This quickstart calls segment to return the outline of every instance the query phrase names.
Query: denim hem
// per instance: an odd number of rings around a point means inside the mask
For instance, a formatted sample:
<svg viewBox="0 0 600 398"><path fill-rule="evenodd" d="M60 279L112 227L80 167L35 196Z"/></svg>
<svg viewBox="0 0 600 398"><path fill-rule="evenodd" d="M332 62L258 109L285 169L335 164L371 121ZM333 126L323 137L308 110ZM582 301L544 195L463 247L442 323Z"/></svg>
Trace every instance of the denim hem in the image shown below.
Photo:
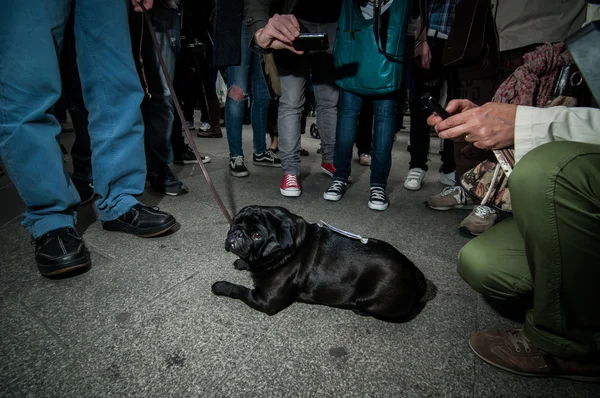
<svg viewBox="0 0 600 398"><path fill-rule="evenodd" d="M114 206L111 207L111 210L105 211L99 211L99 216L101 221L107 221L114 220L126 213L134 206L140 202L131 195L124 195L116 201L119 202Z"/></svg>
<svg viewBox="0 0 600 398"><path fill-rule="evenodd" d="M284 164L283 159L282 162L282 169L285 175L286 174L293 174L297 176L300 174L300 163L296 164Z"/></svg>
<svg viewBox="0 0 600 398"><path fill-rule="evenodd" d="M388 184L374 183L370 183L370 188L374 188L376 187L386 189L387 185Z"/></svg>
<svg viewBox="0 0 600 398"><path fill-rule="evenodd" d="M45 216L40 220L36 222L30 226L26 226L33 238L36 239L48 232L54 230L61 228L74 228L76 221L76 216L59 213L56 213Z"/></svg>

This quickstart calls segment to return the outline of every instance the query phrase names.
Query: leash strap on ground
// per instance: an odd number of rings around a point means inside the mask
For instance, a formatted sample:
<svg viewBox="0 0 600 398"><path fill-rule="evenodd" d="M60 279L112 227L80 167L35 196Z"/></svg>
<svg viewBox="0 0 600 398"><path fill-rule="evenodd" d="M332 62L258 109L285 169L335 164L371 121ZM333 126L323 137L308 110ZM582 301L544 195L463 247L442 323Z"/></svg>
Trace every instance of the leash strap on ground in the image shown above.
<svg viewBox="0 0 600 398"><path fill-rule="evenodd" d="M185 121L185 118L178 99L165 62L162 56L160 46L157 40L155 31L150 18L148 11L143 4L143 2L137 3L141 6L152 40L154 49L155 49L165 80L170 91L176 109L187 137L188 143L197 159L205 179L219 207L229 224L232 224L232 219L228 211L222 201L206 168L201 160L201 156L198 150L192 135Z"/></svg>

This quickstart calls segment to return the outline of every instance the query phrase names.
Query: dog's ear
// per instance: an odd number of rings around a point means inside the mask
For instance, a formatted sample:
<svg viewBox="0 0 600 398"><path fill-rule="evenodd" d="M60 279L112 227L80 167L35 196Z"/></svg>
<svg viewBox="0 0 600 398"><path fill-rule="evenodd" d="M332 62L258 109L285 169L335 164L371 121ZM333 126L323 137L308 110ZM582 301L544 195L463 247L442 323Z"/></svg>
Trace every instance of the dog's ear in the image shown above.
<svg viewBox="0 0 600 398"><path fill-rule="evenodd" d="M294 238L295 234L295 229L293 221L289 219L285 219L281 221L277 229L275 236L276 239L270 240L265 246L262 255L264 257L266 257L277 251L283 250L284 251L288 250L294 246L295 244Z"/></svg>
<svg viewBox="0 0 600 398"><path fill-rule="evenodd" d="M280 245L283 250L286 250L292 247L295 243L294 237L295 235L295 227L293 222L289 219L285 219L282 223L278 235L278 240Z"/></svg>

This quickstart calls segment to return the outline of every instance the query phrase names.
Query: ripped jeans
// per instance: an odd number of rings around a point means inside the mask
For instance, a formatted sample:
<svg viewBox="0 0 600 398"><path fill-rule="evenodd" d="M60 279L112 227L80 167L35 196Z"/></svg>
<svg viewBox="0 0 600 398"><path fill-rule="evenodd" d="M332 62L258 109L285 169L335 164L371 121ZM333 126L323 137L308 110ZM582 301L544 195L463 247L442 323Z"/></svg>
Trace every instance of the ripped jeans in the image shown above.
<svg viewBox="0 0 600 398"><path fill-rule="evenodd" d="M253 134L253 148L255 154L263 154L266 150L266 135L267 119L270 97L260 63L260 57L249 48L247 27L243 24L241 38L241 64L227 67L227 82L228 94L225 106L225 119L227 136L229 147L230 157L243 156L242 141L242 131L245 106L249 106L247 100L251 101L251 119ZM231 90L235 86L241 89L241 94L237 89Z"/></svg>

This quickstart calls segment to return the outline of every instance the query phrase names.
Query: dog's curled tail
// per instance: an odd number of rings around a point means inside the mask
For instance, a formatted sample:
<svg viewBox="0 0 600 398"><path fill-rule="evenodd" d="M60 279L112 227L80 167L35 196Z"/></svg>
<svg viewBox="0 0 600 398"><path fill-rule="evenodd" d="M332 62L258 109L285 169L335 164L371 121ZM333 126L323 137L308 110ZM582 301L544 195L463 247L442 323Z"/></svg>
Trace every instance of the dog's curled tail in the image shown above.
<svg viewBox="0 0 600 398"><path fill-rule="evenodd" d="M417 288L416 293L416 300L418 301L424 297L426 293L427 289L427 284L426 279L423 273L416 267L415 266L416 278L416 284Z"/></svg>

